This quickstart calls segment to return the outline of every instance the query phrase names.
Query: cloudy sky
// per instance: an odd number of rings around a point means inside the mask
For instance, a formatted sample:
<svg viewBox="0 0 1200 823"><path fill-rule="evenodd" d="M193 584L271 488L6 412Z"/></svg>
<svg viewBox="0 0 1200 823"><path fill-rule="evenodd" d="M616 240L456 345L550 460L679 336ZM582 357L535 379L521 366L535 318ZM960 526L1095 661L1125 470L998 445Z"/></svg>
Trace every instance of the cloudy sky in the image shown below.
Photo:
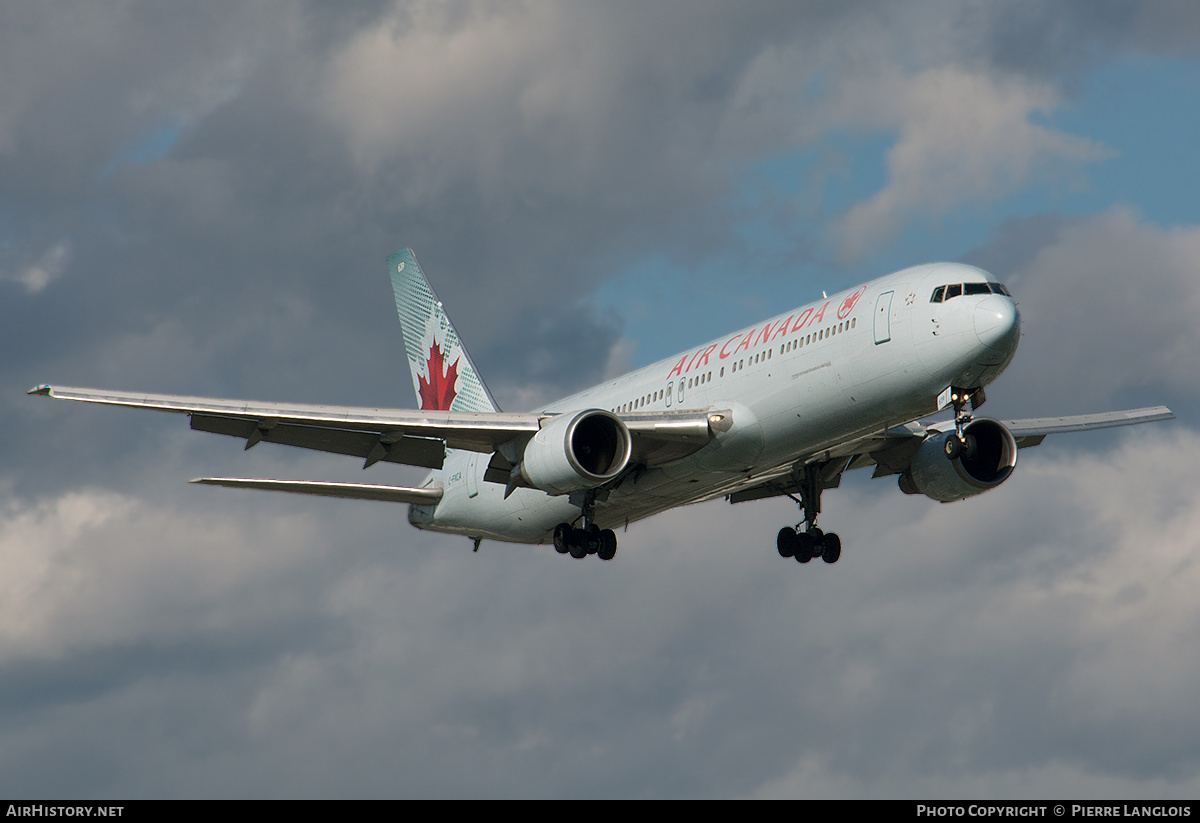
<svg viewBox="0 0 1200 823"><path fill-rule="evenodd" d="M1193 460L1200 451L1200 198L1200 6L1185 2L665 2L49 3L0 1L0 601L0 795L58 797L492 796L497 797L1194 797L1200 794L1200 485ZM990 391L989 414L1030 416L1170 404L1180 419L1130 430L1059 437L1025 453L1012 480L978 499L947 506L899 494L894 481L852 477L826 498L823 522L847 547L838 566L801 567L775 555L774 532L798 517L792 502L712 503L633 525L612 564L559 557L551 549L469 541L411 530L402 506L189 487L186 479L210 474L412 483L420 474L381 463L364 475L357 461L190 432L181 418L26 398L37 382L268 400L411 407L414 403L383 259L413 246L504 409L528 408L840 288L916 263L959 259L989 268L1018 296L1025 333L1015 362Z"/></svg>

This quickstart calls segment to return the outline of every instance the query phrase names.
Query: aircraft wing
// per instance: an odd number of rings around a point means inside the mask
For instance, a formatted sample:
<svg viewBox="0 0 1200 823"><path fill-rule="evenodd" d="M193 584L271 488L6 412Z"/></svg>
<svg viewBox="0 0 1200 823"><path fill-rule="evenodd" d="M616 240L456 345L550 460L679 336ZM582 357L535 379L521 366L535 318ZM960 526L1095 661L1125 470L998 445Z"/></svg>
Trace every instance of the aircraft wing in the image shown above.
<svg viewBox="0 0 1200 823"><path fill-rule="evenodd" d="M432 411L274 403L62 387L42 385L28 393L76 401L146 409L190 415L192 429L245 438L247 448L265 441L364 458L366 466L383 461L440 469L446 447L491 453L499 444L537 432L540 426L538 414L520 414Z"/></svg>
<svg viewBox="0 0 1200 823"><path fill-rule="evenodd" d="M1073 416L1042 418L1035 418L1007 421L1001 421L1012 433L1019 447L1029 447L1039 445L1046 435L1115 427L1172 419L1176 416L1165 405L1139 409Z"/></svg>
<svg viewBox="0 0 1200 823"><path fill-rule="evenodd" d="M919 445L929 434L946 430L954 425L952 420L921 424L916 422L850 441L811 456L806 462L818 462L824 487L834 489L840 482L843 471L875 465L874 477L901 474L906 470ZM1165 405L1138 409L1081 415L999 421L1012 433L1019 449L1040 445L1047 435L1093 430L1173 419L1175 415ZM727 497L732 503L799 493L799 484L790 464L758 476L755 482L714 495Z"/></svg>
<svg viewBox="0 0 1200 823"><path fill-rule="evenodd" d="M56 398L190 415L191 429L244 438L247 449L264 441L364 458L364 468L380 461L441 469L447 447L490 454L506 443L532 437L553 414L418 410L275 403L38 385L27 393ZM635 457L647 465L656 465L699 449L719 431L729 428L729 413L712 413L702 410L690 413L649 413L624 416L631 433Z"/></svg>

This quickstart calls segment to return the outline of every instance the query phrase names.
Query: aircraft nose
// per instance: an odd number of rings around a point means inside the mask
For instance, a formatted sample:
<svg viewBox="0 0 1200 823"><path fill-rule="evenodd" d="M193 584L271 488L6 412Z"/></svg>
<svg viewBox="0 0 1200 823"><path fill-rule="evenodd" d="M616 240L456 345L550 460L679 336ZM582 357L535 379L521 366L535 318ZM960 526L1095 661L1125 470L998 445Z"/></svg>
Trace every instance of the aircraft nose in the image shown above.
<svg viewBox="0 0 1200 823"><path fill-rule="evenodd" d="M1020 335L1020 317L1015 305L1011 299L998 295L991 295L981 300L975 308L974 317L974 325L976 334L981 343L989 348L1007 352L1014 350Z"/></svg>

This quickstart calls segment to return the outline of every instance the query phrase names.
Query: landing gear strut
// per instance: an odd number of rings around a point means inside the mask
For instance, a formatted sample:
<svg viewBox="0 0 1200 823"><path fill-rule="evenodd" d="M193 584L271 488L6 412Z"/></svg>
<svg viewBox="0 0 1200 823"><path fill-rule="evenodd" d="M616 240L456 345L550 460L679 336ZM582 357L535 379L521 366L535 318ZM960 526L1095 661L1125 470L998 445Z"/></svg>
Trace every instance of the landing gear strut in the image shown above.
<svg viewBox="0 0 1200 823"><path fill-rule="evenodd" d="M556 551L561 554L568 554L577 559L581 559L590 554L595 554L603 560L612 560L618 547L615 533L610 529L600 529L594 522L596 492L592 489L581 494L578 503L581 509L582 528L575 528L570 523L562 522L554 528L553 541ZM572 502L576 503L576 497L572 494Z"/></svg>
<svg viewBox="0 0 1200 823"><path fill-rule="evenodd" d="M965 433L965 428L973 419L972 412L986 401L986 394L982 388L974 390L951 388L951 400L955 414L955 436L947 438L944 445L945 456L951 461L961 457L970 457L975 451L976 443L973 437ZM971 408L968 412L966 407L969 402Z"/></svg>
<svg viewBox="0 0 1200 823"><path fill-rule="evenodd" d="M820 498L825 484L818 465L807 464L802 467L794 467L793 472L800 488L800 497L797 502L804 513L804 521L794 527L783 527L777 535L777 551L783 557L793 557L798 563L807 563L817 556L830 564L837 562L841 555L841 539L836 533L825 533L815 525L820 509Z"/></svg>

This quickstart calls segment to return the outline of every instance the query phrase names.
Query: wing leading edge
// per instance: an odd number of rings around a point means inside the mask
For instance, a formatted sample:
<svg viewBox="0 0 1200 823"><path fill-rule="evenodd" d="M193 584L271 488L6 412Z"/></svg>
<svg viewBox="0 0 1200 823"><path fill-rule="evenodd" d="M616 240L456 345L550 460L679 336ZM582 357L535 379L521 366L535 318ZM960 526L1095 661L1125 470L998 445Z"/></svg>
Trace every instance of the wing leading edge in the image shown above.
<svg viewBox="0 0 1200 823"><path fill-rule="evenodd" d="M219 486L231 488L245 488L332 497L415 504L420 505L434 505L442 499L443 490L435 487L421 488L402 487L383 485L330 482L240 478L198 478L189 482L196 484Z"/></svg>

